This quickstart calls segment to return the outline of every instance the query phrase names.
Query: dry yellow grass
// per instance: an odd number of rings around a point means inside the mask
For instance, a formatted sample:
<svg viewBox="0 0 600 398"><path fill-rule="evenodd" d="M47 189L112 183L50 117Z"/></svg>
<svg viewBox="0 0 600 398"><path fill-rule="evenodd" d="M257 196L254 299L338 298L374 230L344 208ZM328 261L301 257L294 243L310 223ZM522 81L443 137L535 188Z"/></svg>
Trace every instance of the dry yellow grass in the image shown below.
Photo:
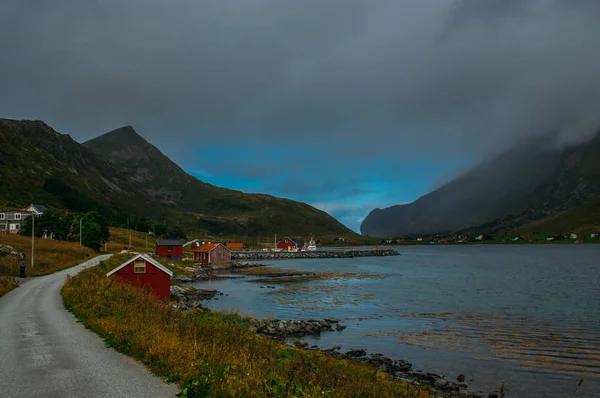
<svg viewBox="0 0 600 398"><path fill-rule="evenodd" d="M107 344L143 362L157 375L180 384L183 389L181 395L187 397L227 397L231 396L260 397L399 397L423 398L432 396L426 387L414 386L391 380L388 376L365 364L333 358L320 352L297 349L251 333L248 329L249 319L229 314L196 312L184 313L177 311L145 292L117 282L104 276L107 270L125 259L121 256L115 256L99 266L87 270L67 281L62 291L64 303L85 325L101 335Z"/></svg>
<svg viewBox="0 0 600 398"><path fill-rule="evenodd" d="M18 287L19 283L14 279L16 278L8 277L0 277L0 297L1 297L6 294L10 291Z"/></svg>
<svg viewBox="0 0 600 398"><path fill-rule="evenodd" d="M31 267L31 237L5 234L0 234L0 243L12 246L13 248L26 254L26 260L22 262L28 265L26 271L28 276L33 276L44 275L59 271L76 265L97 255L92 249L84 246L79 246L79 242L70 242L35 238L35 247L34 268ZM0 275L18 276L19 272L19 261L5 259L0 261Z"/></svg>
<svg viewBox="0 0 600 398"><path fill-rule="evenodd" d="M154 249L156 237L142 232L131 230L131 247L129 247L129 241L130 231L126 229L113 227L109 227L110 237L106 245L103 249L110 253L116 253L124 250L132 250L146 252L152 252Z"/></svg>

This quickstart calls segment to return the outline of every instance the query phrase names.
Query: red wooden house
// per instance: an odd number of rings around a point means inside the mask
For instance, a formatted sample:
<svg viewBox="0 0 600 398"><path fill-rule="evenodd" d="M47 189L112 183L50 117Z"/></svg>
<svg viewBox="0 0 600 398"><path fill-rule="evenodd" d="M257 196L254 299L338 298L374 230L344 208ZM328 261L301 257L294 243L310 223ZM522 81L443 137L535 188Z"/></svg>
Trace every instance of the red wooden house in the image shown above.
<svg viewBox="0 0 600 398"><path fill-rule="evenodd" d="M150 257L143 254L139 254L107 273L107 276L115 275L119 279L133 286L144 288L149 288L157 296L164 300L168 300L170 296L170 279L173 273L157 261Z"/></svg>
<svg viewBox="0 0 600 398"><path fill-rule="evenodd" d="M193 247L194 261L200 261L204 264L225 264L231 262L231 257L230 250L222 244L218 243L205 243L205 244L198 246Z"/></svg>
<svg viewBox="0 0 600 398"><path fill-rule="evenodd" d="M304 241L302 240L297 240L299 239L294 240L287 237L286 237L277 243L276 248L288 251L296 251L301 249L304 245Z"/></svg>
<svg viewBox="0 0 600 398"><path fill-rule="evenodd" d="M166 258L167 261L176 262L181 262L183 253L183 246L181 240L157 240L155 248L155 255Z"/></svg>

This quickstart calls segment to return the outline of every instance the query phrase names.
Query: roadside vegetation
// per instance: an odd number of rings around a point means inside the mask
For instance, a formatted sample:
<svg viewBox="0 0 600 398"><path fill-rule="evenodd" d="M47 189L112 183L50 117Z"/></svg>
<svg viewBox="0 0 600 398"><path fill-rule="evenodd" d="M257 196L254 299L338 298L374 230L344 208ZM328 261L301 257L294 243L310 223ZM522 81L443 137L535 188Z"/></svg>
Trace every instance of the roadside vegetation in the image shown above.
<svg viewBox="0 0 600 398"><path fill-rule="evenodd" d="M210 397L235 396L258 397L428 397L432 394L426 388L393 381L386 375L367 365L331 357L320 352L298 349L255 334L248 330L250 320L237 315L212 312L179 312L145 292L117 282L105 276L106 272L126 260L125 256L114 257L69 279L61 291L65 306L89 328L102 336L108 345L143 362L157 375L171 382L177 382L182 388L180 395L186 397Z"/></svg>
<svg viewBox="0 0 600 398"><path fill-rule="evenodd" d="M12 277L0 277L0 297L4 296L6 294L19 286L19 283Z"/></svg>
<svg viewBox="0 0 600 398"><path fill-rule="evenodd" d="M74 242L45 239L35 239L35 251L34 266L32 270L31 265L31 237L6 234L0 234L0 243L11 246L16 250L25 253L26 259L22 261L17 260L13 258L4 258L0 259L0 275L5 276L19 276L19 264L23 263L27 264L26 272L28 276L37 276L50 274L74 266L95 256L97 254L92 249L84 246L80 246L78 242Z"/></svg>
<svg viewBox="0 0 600 398"><path fill-rule="evenodd" d="M96 251L100 250L104 244L109 238L108 222L104 217L95 211L91 211L84 214L80 214L57 211L50 209L43 214L35 217L35 227L34 229L32 217L28 217L25 222L23 235L27 236L31 236L33 231L36 237L40 238L45 236L53 240L66 241L73 241L80 242L84 245Z"/></svg>

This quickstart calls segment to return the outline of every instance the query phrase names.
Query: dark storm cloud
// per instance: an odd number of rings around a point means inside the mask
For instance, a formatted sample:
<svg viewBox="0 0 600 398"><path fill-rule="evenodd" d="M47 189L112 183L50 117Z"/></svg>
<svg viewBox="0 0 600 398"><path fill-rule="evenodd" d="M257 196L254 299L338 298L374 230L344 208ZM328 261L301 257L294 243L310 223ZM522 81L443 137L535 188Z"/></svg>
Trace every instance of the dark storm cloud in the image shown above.
<svg viewBox="0 0 600 398"><path fill-rule="evenodd" d="M80 2L72 0L40 1L4 0L0 6L0 87L0 113L5 117L43 119L60 130L82 140L129 123L173 156L193 156L189 148L214 138L226 143L272 141L285 135L297 143L324 148L343 162L373 158L434 157L442 152L459 156L467 152L485 156L524 136L549 130L560 130L564 141L583 139L600 125L600 55L598 49L600 5L594 0L458 0L454 1L344 0L163 1L145 0ZM305 161L319 163L324 159L315 156Z"/></svg>

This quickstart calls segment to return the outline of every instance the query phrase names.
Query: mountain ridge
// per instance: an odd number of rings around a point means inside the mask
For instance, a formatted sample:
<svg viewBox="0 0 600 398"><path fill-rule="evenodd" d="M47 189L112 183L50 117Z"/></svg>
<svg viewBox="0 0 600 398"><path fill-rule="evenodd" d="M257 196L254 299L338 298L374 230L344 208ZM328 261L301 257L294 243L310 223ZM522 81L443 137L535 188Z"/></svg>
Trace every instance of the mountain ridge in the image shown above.
<svg viewBox="0 0 600 398"><path fill-rule="evenodd" d="M600 135L582 144L561 149L555 145L557 134L541 136L519 144L494 158L409 204L392 206L385 209L375 209L366 217L361 226L361 232L366 235L394 236L429 235L459 233L502 233L523 228L532 223L539 223L546 218L569 212L600 196L600 179L596 170L600 164L595 160L600 152Z"/></svg>
<svg viewBox="0 0 600 398"><path fill-rule="evenodd" d="M24 206L31 202L43 202L55 207L75 211L99 210L120 226L129 217L150 218L158 222L180 225L188 229L216 234L269 235L273 233L295 235L317 234L334 236L355 234L325 212L301 202L260 194L248 194L211 185L191 176L130 126L121 127L80 144L67 135L60 134L42 121L0 119L0 203Z"/></svg>

